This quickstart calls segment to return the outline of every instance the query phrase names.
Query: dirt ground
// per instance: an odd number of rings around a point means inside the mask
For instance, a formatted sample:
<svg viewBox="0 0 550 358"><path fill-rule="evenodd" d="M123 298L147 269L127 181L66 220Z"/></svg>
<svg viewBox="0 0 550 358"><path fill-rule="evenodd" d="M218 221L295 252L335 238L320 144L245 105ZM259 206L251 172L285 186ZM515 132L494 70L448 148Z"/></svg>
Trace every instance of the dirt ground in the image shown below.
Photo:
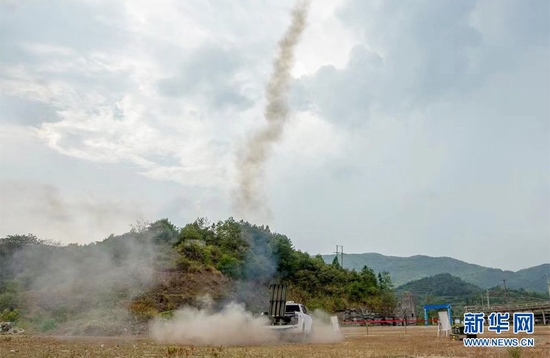
<svg viewBox="0 0 550 358"><path fill-rule="evenodd" d="M454 341L444 337L437 338L437 328L432 327L397 327L368 327L368 333L366 327L348 327L341 329L344 336L343 342L328 344L303 344L293 343L264 346L224 347L209 347L185 346L161 344L144 337L69 337L0 335L0 357L135 357L343 357L496 357L550 357L550 326L536 326L534 335L530 335L535 341L535 347L514 349L504 348L464 348L462 341ZM496 337L496 334L486 333L481 337ZM504 334L500 337L515 337L512 333Z"/></svg>

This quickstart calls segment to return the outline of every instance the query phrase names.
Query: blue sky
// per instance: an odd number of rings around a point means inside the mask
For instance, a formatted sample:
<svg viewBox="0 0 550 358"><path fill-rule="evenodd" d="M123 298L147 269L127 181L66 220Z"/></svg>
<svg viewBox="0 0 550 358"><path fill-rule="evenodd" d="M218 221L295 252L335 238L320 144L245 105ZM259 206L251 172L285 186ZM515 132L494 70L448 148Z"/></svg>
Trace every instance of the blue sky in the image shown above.
<svg viewBox="0 0 550 358"><path fill-rule="evenodd" d="M263 177L263 193L272 215L251 215L244 218L290 236L297 248L312 253L330 253L338 243L347 252L374 252L398 256L421 254L453 257L481 265L516 270L550 261L550 102L549 1L535 1L411 1L315 0L310 6L308 25L297 48L290 94L292 114L281 141L274 147ZM214 222L235 215L236 159L251 134L263 125L264 87L270 75L278 41L288 26L293 1L117 1L84 0L80 1L5 1L0 4L0 235L32 232L40 237L65 242L87 243L127 231L136 220L153 220L166 217L179 226L204 215Z"/></svg>

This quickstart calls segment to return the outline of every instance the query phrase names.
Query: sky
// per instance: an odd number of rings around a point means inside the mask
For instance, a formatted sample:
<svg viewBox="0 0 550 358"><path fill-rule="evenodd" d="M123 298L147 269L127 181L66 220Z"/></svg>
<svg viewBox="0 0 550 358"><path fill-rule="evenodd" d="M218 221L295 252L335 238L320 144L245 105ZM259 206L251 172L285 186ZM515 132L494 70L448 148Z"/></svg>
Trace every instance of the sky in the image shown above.
<svg viewBox="0 0 550 358"><path fill-rule="evenodd" d="M550 262L550 1L450 0L445 1L315 0L310 4L306 28L296 49L289 96L291 114L281 139L272 147L262 179L262 194L271 214L264 217L238 217L234 206L237 182L236 161L251 135L264 125L265 87L270 78L278 42L289 25L293 1L140 0L0 1L0 236L29 233L64 243L88 243L128 231L136 222L167 218L179 227L204 216L213 222L233 217L271 226L271 230L287 235L298 249L312 254L333 252L338 244L348 253L376 252L394 256L448 256L485 266L515 270Z"/></svg>

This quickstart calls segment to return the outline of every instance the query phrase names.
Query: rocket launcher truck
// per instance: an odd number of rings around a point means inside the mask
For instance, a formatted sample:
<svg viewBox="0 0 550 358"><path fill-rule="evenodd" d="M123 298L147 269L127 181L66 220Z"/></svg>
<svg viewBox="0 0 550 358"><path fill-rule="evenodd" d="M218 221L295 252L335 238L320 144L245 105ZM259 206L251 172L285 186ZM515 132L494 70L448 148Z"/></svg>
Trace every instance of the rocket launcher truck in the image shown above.
<svg viewBox="0 0 550 358"><path fill-rule="evenodd" d="M307 308L302 304L291 301L286 301L287 291L287 286L280 284L272 284L270 287L269 311L262 314L268 315L270 319L270 324L269 329L280 332L282 334L287 335L297 335L300 337L304 338L310 335L312 328L312 319L308 312Z"/></svg>

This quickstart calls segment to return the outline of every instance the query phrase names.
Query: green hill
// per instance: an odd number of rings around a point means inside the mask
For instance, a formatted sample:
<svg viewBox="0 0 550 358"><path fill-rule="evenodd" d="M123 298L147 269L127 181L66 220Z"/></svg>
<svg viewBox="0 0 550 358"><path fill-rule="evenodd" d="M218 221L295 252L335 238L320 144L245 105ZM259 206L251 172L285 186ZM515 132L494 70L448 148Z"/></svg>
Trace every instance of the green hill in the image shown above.
<svg viewBox="0 0 550 358"><path fill-rule="evenodd" d="M458 298L464 298L473 296L477 296L485 291L483 289L475 285L468 283L457 277L447 273L432 276L409 282L397 288L398 292L409 291L419 296L431 295L441 298L455 301Z"/></svg>
<svg viewBox="0 0 550 358"><path fill-rule="evenodd" d="M366 265L376 272L388 271L396 285L401 285L414 280L444 273L449 273L467 282L483 288L488 288L503 284L505 279L507 287L511 288L531 290L541 292L547 292L546 276L550 274L550 264L545 264L514 272L472 264L448 257L432 257L420 255L409 257L400 257L386 256L376 253L366 253L362 254L345 254L344 267L357 270ZM334 255L323 255L324 262L332 262Z"/></svg>
<svg viewBox="0 0 550 358"><path fill-rule="evenodd" d="M244 304L249 311L259 313L267 309L269 284L276 282L289 284L288 299L303 303L311 309L321 308L329 312L341 310L347 307L362 306L381 313L393 312L396 302L389 277L384 274L378 275L366 268L357 272L341 268L338 264L326 264L320 256L314 257L295 249L289 238L284 235L272 232L269 228L231 219L214 223L200 219L181 228L176 227L165 219L149 224L142 224L125 234L110 236L103 241L85 245L72 244L65 246L41 240L33 235L11 235L0 239L0 320L16 321L30 331L52 331L58 334L97 335L144 331L151 319L160 316L171 316L177 308L187 307L219 309L232 301Z"/></svg>
<svg viewBox="0 0 550 358"><path fill-rule="evenodd" d="M516 272L506 281L507 287L515 289L520 289L520 288L537 291L544 292L548 292L548 290L546 278L550 276L550 264L544 264L520 270Z"/></svg>
<svg viewBox="0 0 550 358"><path fill-rule="evenodd" d="M547 301L548 297L546 293L533 292L529 292L523 289L512 289L508 288L505 290L500 286L496 286L488 289L484 289L463 280L455 276L446 273L432 276L412 281L400 286L395 290L398 296L404 295L406 291L413 296L417 312L421 312L422 306L428 304L451 303L456 313L460 312L465 305L481 305L486 306L488 298L491 305L499 305L504 304Z"/></svg>

